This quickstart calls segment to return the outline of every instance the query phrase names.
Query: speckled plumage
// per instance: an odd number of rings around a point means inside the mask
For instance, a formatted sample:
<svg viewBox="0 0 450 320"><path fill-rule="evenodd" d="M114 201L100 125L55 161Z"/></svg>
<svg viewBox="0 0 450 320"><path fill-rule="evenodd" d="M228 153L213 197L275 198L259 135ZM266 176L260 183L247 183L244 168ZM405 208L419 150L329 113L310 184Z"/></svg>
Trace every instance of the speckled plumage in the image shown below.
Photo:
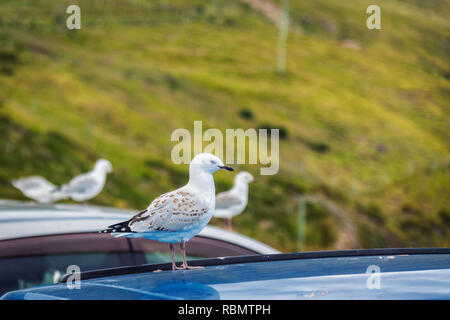
<svg viewBox="0 0 450 320"><path fill-rule="evenodd" d="M183 241L187 241L201 231L211 218L214 207L214 197L209 198L193 191L186 191L186 186L176 190L162 195L158 197L151 203L147 209L141 212L128 221L127 227L119 225L116 229L119 233L112 232L114 237L137 237L151 239L163 242L172 243L177 243ZM120 233L124 227L126 231L132 231L129 233Z"/></svg>
<svg viewBox="0 0 450 320"><path fill-rule="evenodd" d="M216 170L223 169L234 171L229 167L224 165L220 159L210 153L203 153L195 156L189 167L189 180L186 185L178 189L164 194L154 199L148 207L134 216L129 220L109 226L101 233L110 233L116 237L145 238L170 243L172 258L172 270L199 268L188 266L186 259L186 250L185 243L200 232L204 228L211 218L215 207L215 188L213 174ZM181 267L176 266L174 256L175 252L174 243L180 243L183 256L183 263Z"/></svg>
<svg viewBox="0 0 450 320"><path fill-rule="evenodd" d="M129 220L109 226L110 227L100 232L109 233L116 237L145 238L170 243L172 252L172 266L173 270L180 269L175 265L174 258L174 243L180 243L183 254L183 264L182 269L187 269L192 268L187 265L186 258L185 243L200 232L207 224L210 220L214 211L215 205L215 188L213 174L216 170L223 169L233 171L233 169L224 165L220 159L210 153L199 154L192 160L189 170L189 181L185 186L170 192L163 194L152 201L148 207L134 216Z"/></svg>

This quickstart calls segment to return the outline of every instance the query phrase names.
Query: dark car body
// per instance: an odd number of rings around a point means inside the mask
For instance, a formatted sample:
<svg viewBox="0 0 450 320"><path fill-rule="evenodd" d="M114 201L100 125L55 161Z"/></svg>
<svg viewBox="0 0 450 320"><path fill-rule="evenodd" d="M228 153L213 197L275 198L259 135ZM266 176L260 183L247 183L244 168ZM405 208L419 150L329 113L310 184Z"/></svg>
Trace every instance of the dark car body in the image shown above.
<svg viewBox="0 0 450 320"><path fill-rule="evenodd" d="M34 300L87 299L137 300L146 299L249 299L263 300L272 299L450 299L450 249L385 249L330 251L286 254L259 255L199 260L192 261L191 265L204 265L205 269L182 271L170 271L170 264L158 264L91 271L79 274L80 279L78 289L71 288L75 274L67 275L59 284L16 291L5 294L2 299Z"/></svg>
<svg viewBox="0 0 450 320"><path fill-rule="evenodd" d="M70 265L77 265L81 271L166 262L171 260L170 250L167 244L145 239L115 238L108 234L101 234L97 232L109 225L131 218L133 211L93 206L60 204L47 206L13 201L0 201L0 295L9 291L53 283L58 281ZM200 234L189 241L187 251L189 259L274 253L278 251L262 243L239 234L208 225ZM181 257L177 251L177 260Z"/></svg>

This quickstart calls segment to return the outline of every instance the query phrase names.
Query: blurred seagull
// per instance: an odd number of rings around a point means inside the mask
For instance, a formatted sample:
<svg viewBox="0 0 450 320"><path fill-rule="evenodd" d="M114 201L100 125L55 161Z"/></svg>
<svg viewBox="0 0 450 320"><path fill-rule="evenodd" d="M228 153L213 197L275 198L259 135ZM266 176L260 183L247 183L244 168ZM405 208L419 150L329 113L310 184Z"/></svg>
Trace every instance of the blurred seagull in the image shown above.
<svg viewBox="0 0 450 320"><path fill-rule="evenodd" d="M231 167L225 166L219 158L209 153L202 153L195 156L189 166L189 181L185 186L162 195L153 200L147 209L137 214L129 220L110 226L105 230L99 232L106 233L113 233L113 236L118 237L147 238L170 244L172 256L172 270L200 268L188 266L186 259L186 242L196 235L207 225L211 218L215 207L215 188L213 174L216 170L223 169L234 171ZM182 267L176 267L174 256L175 252L174 243L180 243L183 259Z"/></svg>
<svg viewBox="0 0 450 320"><path fill-rule="evenodd" d="M65 184L60 187L60 191L65 194L70 198L75 201L80 202L84 202L97 196L102 190L104 186L106 179L107 174L112 172L112 166L109 160L101 159L96 162L94 167L92 171L86 173L75 177L69 182Z"/></svg>
<svg viewBox="0 0 450 320"><path fill-rule="evenodd" d="M216 199L216 204L215 208L214 217L227 219L227 229L232 231L231 221L233 217L242 213L246 207L248 202L248 183L254 182L254 178L249 172L243 171L236 175L233 188L228 191L217 194Z"/></svg>
<svg viewBox="0 0 450 320"><path fill-rule="evenodd" d="M44 178L40 176L30 176L32 177L23 178L11 181L12 185L16 188L20 190L26 197L30 198L39 203L44 204L50 204L65 198L67 198L67 195L60 191L58 187L50 182Z"/></svg>

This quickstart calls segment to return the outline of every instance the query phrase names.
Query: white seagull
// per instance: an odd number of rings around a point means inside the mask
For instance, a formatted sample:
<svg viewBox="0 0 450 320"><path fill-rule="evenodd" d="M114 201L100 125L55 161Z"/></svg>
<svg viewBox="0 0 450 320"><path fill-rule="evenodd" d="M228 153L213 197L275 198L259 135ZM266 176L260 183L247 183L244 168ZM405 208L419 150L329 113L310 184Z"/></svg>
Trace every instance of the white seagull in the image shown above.
<svg viewBox="0 0 450 320"><path fill-rule="evenodd" d="M26 197L30 198L39 203L44 204L50 204L65 198L67 198L67 195L60 191L57 186L53 184L44 178L40 176L30 176L32 177L23 178L11 181L12 185L16 188L20 190Z"/></svg>
<svg viewBox="0 0 450 320"><path fill-rule="evenodd" d="M189 181L185 186L162 195L153 200L147 209L137 214L129 220L110 226L105 230L99 232L112 234L117 237L132 237L152 239L170 244L172 256L172 270L197 268L188 266L186 259L186 242L196 235L207 225L211 218L215 207L215 187L213 173L220 169L233 170L230 166L225 166L219 158L209 153L202 153L195 156L189 166ZM183 259L182 267L176 267L174 256L175 252L174 243L180 243Z"/></svg>
<svg viewBox="0 0 450 320"><path fill-rule="evenodd" d="M254 182L254 178L249 172L243 171L236 175L233 187L228 191L217 194L216 199L216 204L215 208L214 217L227 219L227 229L232 230L231 224L231 220L233 217L242 213L246 207L248 202L248 183Z"/></svg>
<svg viewBox="0 0 450 320"><path fill-rule="evenodd" d="M65 194L73 200L79 202L84 202L97 196L102 190L104 186L106 179L107 174L112 172L112 166L109 160L101 159L96 162L94 167L92 171L79 175L75 177L69 182L65 184L60 187L60 191Z"/></svg>

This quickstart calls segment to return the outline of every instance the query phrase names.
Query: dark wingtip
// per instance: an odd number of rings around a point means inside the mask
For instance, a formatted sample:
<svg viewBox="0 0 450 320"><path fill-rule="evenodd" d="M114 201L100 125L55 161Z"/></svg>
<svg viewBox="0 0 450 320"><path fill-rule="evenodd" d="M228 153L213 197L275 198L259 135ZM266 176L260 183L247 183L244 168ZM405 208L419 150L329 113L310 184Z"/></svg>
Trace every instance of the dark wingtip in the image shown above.
<svg viewBox="0 0 450 320"><path fill-rule="evenodd" d="M123 222L114 224L110 226L106 229L99 231L99 233L115 233L128 232L132 232L128 224L129 224L130 220L128 220Z"/></svg>

